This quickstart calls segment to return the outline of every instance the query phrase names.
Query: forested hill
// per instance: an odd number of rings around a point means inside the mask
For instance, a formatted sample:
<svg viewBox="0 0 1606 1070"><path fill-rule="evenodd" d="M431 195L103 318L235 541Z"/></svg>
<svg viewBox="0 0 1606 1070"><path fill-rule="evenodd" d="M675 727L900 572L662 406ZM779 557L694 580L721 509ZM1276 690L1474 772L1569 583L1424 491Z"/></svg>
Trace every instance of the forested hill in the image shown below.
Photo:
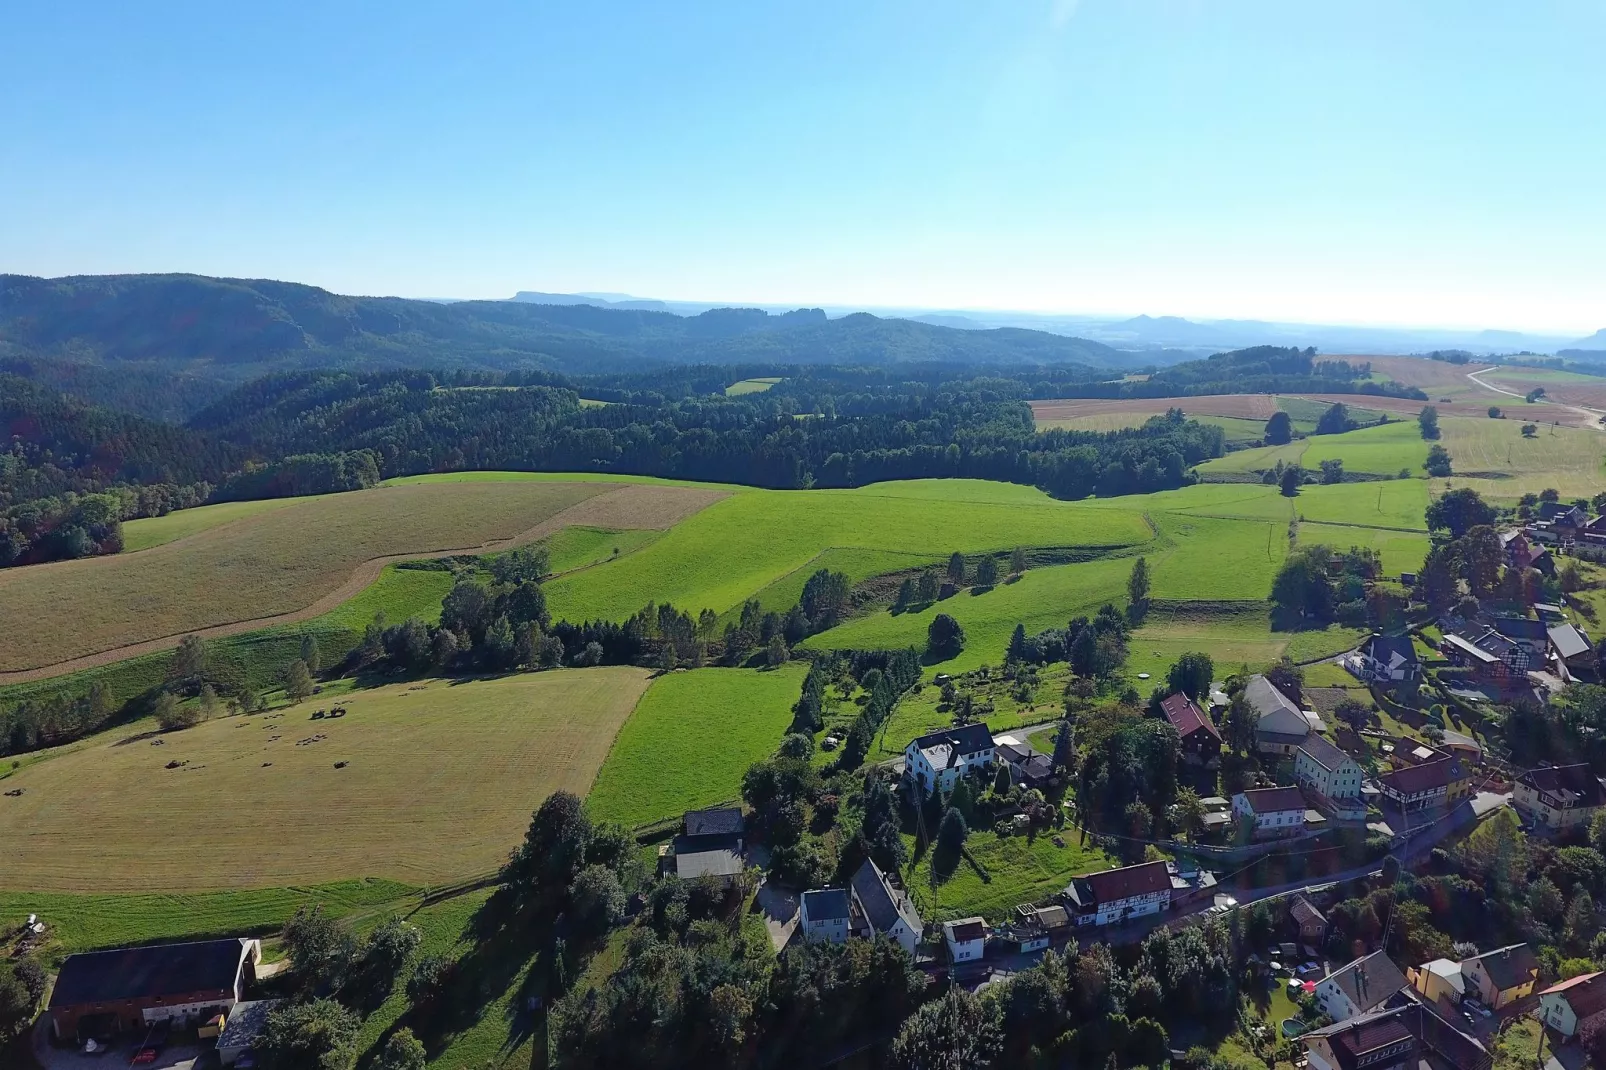
<svg viewBox="0 0 1606 1070"><path fill-rule="evenodd" d="M1080 363L1115 368L1140 364L1136 357L1090 341L1016 328L974 331L860 314L829 321L818 308L773 315L757 309L723 308L687 318L666 312L502 301L435 302L397 298L344 296L296 283L180 275L81 276L52 279L0 274L0 359L34 358L81 363L156 363L238 382L269 372L315 367L361 370L402 367L557 370L572 373L635 369L656 364L776 362L790 364L884 364L915 360L976 364Z"/></svg>

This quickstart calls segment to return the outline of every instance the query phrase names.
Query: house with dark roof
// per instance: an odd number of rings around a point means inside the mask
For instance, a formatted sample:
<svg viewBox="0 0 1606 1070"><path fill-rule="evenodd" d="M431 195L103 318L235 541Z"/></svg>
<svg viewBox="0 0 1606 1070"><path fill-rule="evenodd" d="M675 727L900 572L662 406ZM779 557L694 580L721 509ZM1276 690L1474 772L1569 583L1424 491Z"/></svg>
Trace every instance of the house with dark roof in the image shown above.
<svg viewBox="0 0 1606 1070"><path fill-rule="evenodd" d="M1343 819L1365 819L1366 805L1362 796L1364 771L1354 759L1324 736L1314 733L1297 749L1295 757L1294 776L1299 785L1314 794L1319 808Z"/></svg>
<svg viewBox="0 0 1606 1070"><path fill-rule="evenodd" d="M1430 759L1419 764L1407 765L1384 772L1377 777L1377 783L1384 798L1403 813L1456 805L1470 794L1471 776L1461 758L1434 751Z"/></svg>
<svg viewBox="0 0 1606 1070"><path fill-rule="evenodd" d="M1599 674L1599 661L1588 635L1580 628L1568 621L1548 627L1548 633L1551 650L1554 658L1560 667L1559 673L1565 681L1578 674L1594 680Z"/></svg>
<svg viewBox="0 0 1606 1070"><path fill-rule="evenodd" d="M1286 786L1252 789L1233 795L1233 812L1240 822L1250 825L1255 839L1267 839L1295 835L1304 830L1307 803L1301 790L1297 787Z"/></svg>
<svg viewBox="0 0 1606 1070"><path fill-rule="evenodd" d="M1506 566L1520 570L1529 569L1536 569L1547 575L1553 575L1555 570L1554 561L1549 549L1541 544L1532 541L1521 531L1510 531L1501 534L1500 538L1504 552Z"/></svg>
<svg viewBox="0 0 1606 1070"><path fill-rule="evenodd" d="M1526 943L1505 946L1461 961L1461 970L1470 992L1492 1009L1499 1010L1532 994L1537 984L1540 967L1537 957Z"/></svg>
<svg viewBox="0 0 1606 1070"><path fill-rule="evenodd" d="M1531 667L1539 667L1544 664L1549 652L1549 633L1544 621L1528 617L1503 616L1493 619L1494 630L1522 648L1528 655Z"/></svg>
<svg viewBox="0 0 1606 1070"><path fill-rule="evenodd" d="M1583 532L1589 528L1591 519L1587 511L1574 504L1558 502L1541 502L1538 507L1537 516L1539 522L1545 525L1554 536L1563 542L1576 539Z"/></svg>
<svg viewBox="0 0 1606 1070"><path fill-rule="evenodd" d="M1374 633L1361 644L1357 651L1360 673L1364 679L1380 683L1407 683L1417 680L1421 674L1421 664L1409 635L1385 635Z"/></svg>
<svg viewBox="0 0 1606 1070"><path fill-rule="evenodd" d="M925 735L910 742L904 752L904 775L927 796L935 790L950 792L959 777L991 766L995 757L995 744L986 723L978 722Z"/></svg>
<svg viewBox="0 0 1606 1070"><path fill-rule="evenodd" d="M684 880L712 877L731 882L745 870L744 849L745 818L739 807L725 807L685 812L683 819L683 833L673 841L673 856L675 875Z"/></svg>
<svg viewBox="0 0 1606 1070"><path fill-rule="evenodd" d="M1408 985L1407 978L1384 952L1379 951L1358 959L1318 983L1315 994L1318 1007L1336 1021L1341 1022L1376 1010Z"/></svg>
<svg viewBox="0 0 1606 1070"><path fill-rule="evenodd" d="M1299 1041L1305 1046L1309 1070L1418 1070L1448 1068L1455 1070L1491 1070L1492 1056L1484 1045L1458 1028L1428 1005L1408 997L1391 1006L1303 1034Z"/></svg>
<svg viewBox="0 0 1606 1070"><path fill-rule="evenodd" d="M951 963L979 961L984 957L987 928L985 919L980 917L969 917L943 923L943 932Z"/></svg>
<svg viewBox="0 0 1606 1070"><path fill-rule="evenodd" d="M1606 803L1606 790L1587 763L1580 763L1566 766L1549 766L1526 771L1517 778L1513 795L1513 804L1538 824L1553 832L1587 825Z"/></svg>
<svg viewBox="0 0 1606 1070"><path fill-rule="evenodd" d="M48 1007L53 1032L59 1040L78 1044L89 1038L104 1039L127 1031L139 1033L158 1021L172 1021L181 1027L230 1009L240 1001L244 985L255 979L255 969L262 959L260 941L249 938L224 939L148 946L70 955L61 965Z"/></svg>
<svg viewBox="0 0 1606 1070"><path fill-rule="evenodd" d="M1162 700L1161 709L1168 722L1178 731L1183 759L1206 765L1219 759L1222 743L1221 736L1207 714L1187 694L1175 693Z"/></svg>
<svg viewBox="0 0 1606 1070"><path fill-rule="evenodd" d="M1312 732L1310 720L1298 706L1264 676L1255 674L1249 681L1244 692L1245 701L1256 714L1256 746L1259 753L1268 754L1292 755Z"/></svg>
<svg viewBox="0 0 1606 1070"><path fill-rule="evenodd" d="M1008 767L1012 784L1040 788L1047 784L1054 774L1053 764L1050 758L1012 736L1003 736L995 739L994 758Z"/></svg>
<svg viewBox="0 0 1606 1070"><path fill-rule="evenodd" d="M866 936L887 935L913 956L924 925L912 900L904 889L893 885L872 859L867 859L855 873L850 884L860 924L859 933Z"/></svg>
<svg viewBox="0 0 1606 1070"><path fill-rule="evenodd" d="M1155 861L1074 877L1062 894L1062 900L1077 926L1098 926L1123 922L1131 918L1161 913L1171 908L1173 883L1164 861Z"/></svg>
<svg viewBox="0 0 1606 1070"><path fill-rule="evenodd" d="M1310 947L1319 948L1327 936L1328 922L1323 913L1304 893L1296 893L1291 900L1289 908L1289 916L1297 930L1299 943Z"/></svg>
<svg viewBox="0 0 1606 1070"><path fill-rule="evenodd" d="M1577 1034L1579 1023L1592 1015L1606 1009L1606 973L1596 972L1578 976L1551 986L1540 992L1539 1017L1544 1024L1569 1039Z"/></svg>
<svg viewBox="0 0 1606 1070"><path fill-rule="evenodd" d="M845 943L850 935L853 909L850 890L843 888L807 890L801 895L800 930L807 943Z"/></svg>

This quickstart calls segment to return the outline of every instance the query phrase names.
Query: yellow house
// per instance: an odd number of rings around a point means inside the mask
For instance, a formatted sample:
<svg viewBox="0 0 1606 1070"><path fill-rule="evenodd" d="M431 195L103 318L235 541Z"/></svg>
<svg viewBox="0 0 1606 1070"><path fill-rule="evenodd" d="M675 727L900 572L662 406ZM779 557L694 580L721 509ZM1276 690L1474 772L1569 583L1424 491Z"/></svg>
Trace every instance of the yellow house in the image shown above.
<svg viewBox="0 0 1606 1070"><path fill-rule="evenodd" d="M1466 994L1466 981L1461 964L1453 960L1440 958L1407 970L1407 976L1412 987L1430 1002L1446 1001L1452 1005L1459 1003Z"/></svg>
<svg viewBox="0 0 1606 1070"><path fill-rule="evenodd" d="M1525 943L1505 947L1464 960L1460 965L1466 984L1467 994L1475 996L1492 1009L1498 1010L1532 994L1536 988L1539 972L1539 963L1533 951Z"/></svg>

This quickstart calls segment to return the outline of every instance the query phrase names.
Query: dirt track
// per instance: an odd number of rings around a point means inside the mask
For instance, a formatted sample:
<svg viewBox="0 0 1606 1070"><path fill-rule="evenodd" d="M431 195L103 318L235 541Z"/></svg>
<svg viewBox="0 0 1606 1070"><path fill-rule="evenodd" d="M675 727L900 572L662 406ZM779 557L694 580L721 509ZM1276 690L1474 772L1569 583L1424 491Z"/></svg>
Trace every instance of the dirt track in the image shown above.
<svg viewBox="0 0 1606 1070"><path fill-rule="evenodd" d="M43 666L0 672L0 685L33 682L176 647L183 635L194 634L207 639L227 637L274 626L304 622L329 612L373 583L387 564L472 553L493 553L534 541L571 525L625 529L664 529L728 496L728 492L698 488L634 484L626 484L579 502L512 537L478 544L375 557L358 564L343 583L308 605L294 611L194 629L108 649ZM211 533L203 532L189 538L199 538ZM229 525L249 523L251 518Z"/></svg>

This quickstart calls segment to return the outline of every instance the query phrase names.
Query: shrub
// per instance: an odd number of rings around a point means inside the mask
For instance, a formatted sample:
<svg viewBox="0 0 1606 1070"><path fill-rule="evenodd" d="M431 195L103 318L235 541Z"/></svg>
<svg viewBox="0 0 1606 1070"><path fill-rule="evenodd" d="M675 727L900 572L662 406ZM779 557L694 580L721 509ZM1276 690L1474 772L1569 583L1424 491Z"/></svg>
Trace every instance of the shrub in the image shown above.
<svg viewBox="0 0 1606 1070"><path fill-rule="evenodd" d="M960 624L949 614L939 613L933 619L928 627L928 635L927 650L929 655L938 660L947 660L957 656L964 648L965 634Z"/></svg>

